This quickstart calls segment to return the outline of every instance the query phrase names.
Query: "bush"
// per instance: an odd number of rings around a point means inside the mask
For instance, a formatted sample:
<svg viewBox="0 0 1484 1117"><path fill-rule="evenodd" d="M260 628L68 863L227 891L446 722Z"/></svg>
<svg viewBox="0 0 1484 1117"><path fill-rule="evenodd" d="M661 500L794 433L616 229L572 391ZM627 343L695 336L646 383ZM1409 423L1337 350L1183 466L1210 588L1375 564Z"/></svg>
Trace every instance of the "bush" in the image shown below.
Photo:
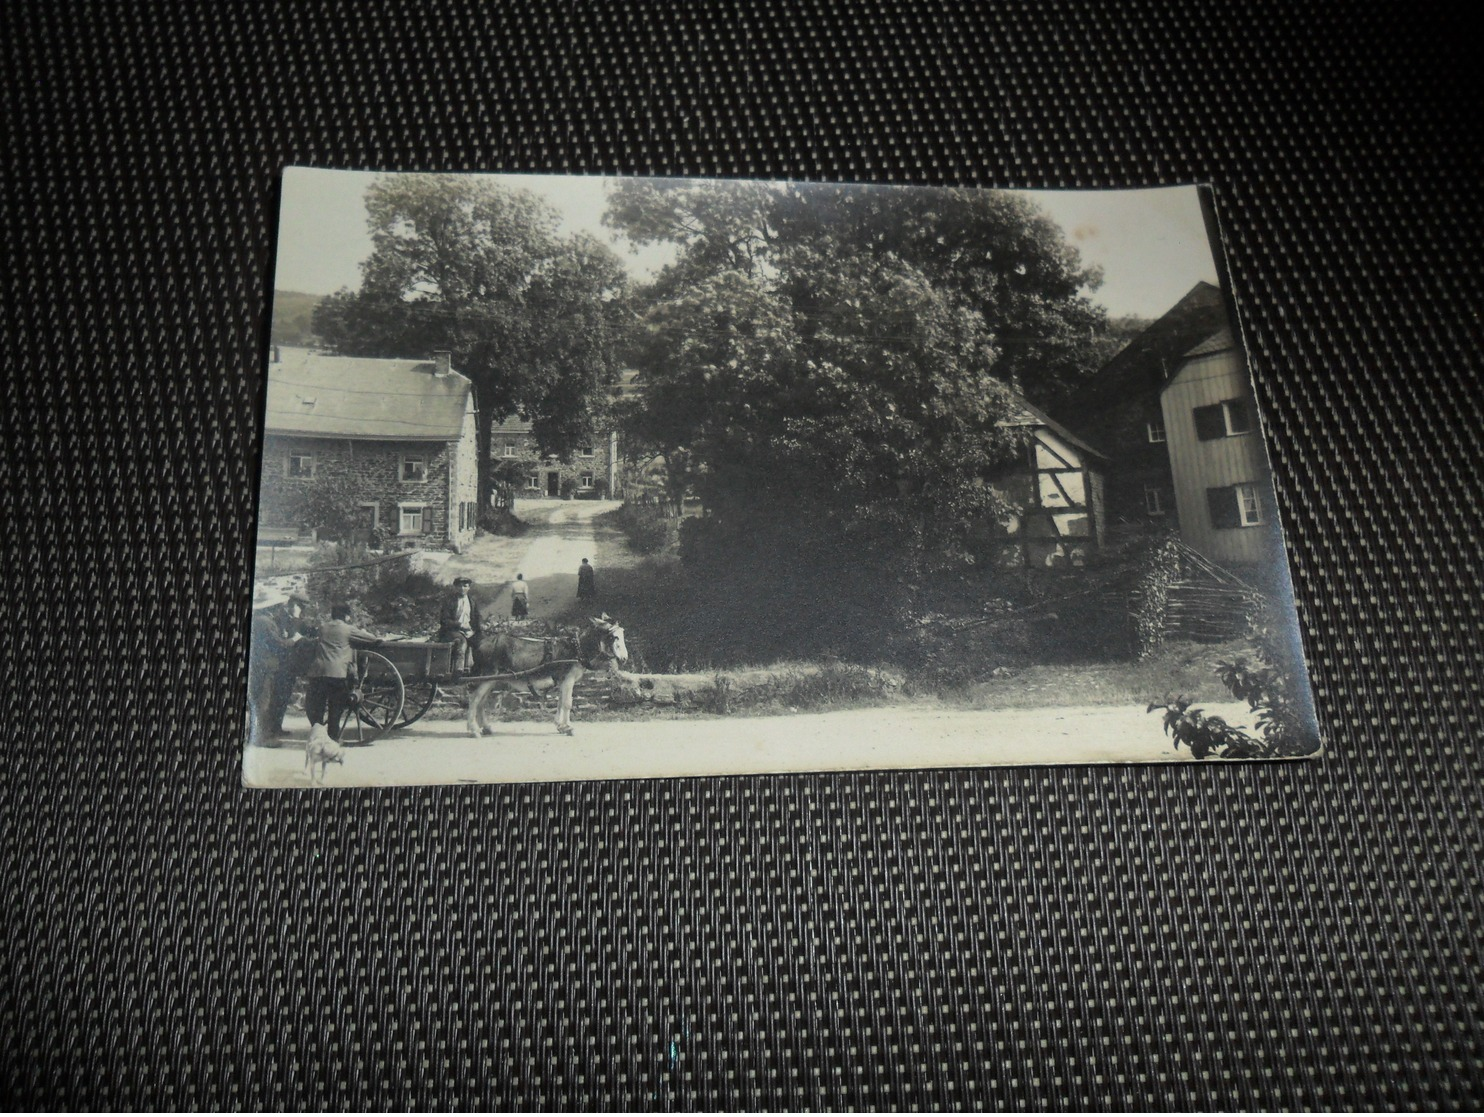
<svg viewBox="0 0 1484 1117"><path fill-rule="evenodd" d="M561 478L560 487L560 494L563 499L572 499L577 490L577 481L573 478L569 476Z"/></svg>
<svg viewBox="0 0 1484 1117"><path fill-rule="evenodd" d="M626 503L618 511L616 519L619 526L623 531L631 549L640 554L649 555L660 553L672 547L676 539L676 521L665 514L659 505L642 506Z"/></svg>
<svg viewBox="0 0 1484 1117"><path fill-rule="evenodd" d="M484 507L480 512L478 518L478 527L481 532L500 536L517 537L525 534L530 529L528 525L507 508Z"/></svg>
<svg viewBox="0 0 1484 1117"><path fill-rule="evenodd" d="M1178 749L1183 742L1194 758L1261 759L1311 755L1319 750L1319 742L1310 728L1302 664L1289 625L1284 624L1275 603L1265 598L1258 604L1253 621L1257 643L1255 663L1244 657L1218 662L1216 673L1226 688L1255 714L1256 737L1215 716L1208 716L1183 696L1149 704L1146 713L1164 709L1163 727Z"/></svg>
<svg viewBox="0 0 1484 1117"><path fill-rule="evenodd" d="M344 602L351 606L355 623L364 627L406 629L409 625L421 629L436 621L436 601L443 591L428 573L412 570L408 561L380 561L364 545L340 543L322 545L311 560L306 583L307 595L324 616L335 603Z"/></svg>

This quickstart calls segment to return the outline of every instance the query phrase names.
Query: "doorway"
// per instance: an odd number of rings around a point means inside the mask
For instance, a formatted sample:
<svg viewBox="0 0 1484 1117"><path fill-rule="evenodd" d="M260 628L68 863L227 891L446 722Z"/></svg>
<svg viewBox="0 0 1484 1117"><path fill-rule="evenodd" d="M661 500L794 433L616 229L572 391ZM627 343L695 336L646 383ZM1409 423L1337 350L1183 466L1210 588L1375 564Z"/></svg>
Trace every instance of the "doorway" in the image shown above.
<svg viewBox="0 0 1484 1117"><path fill-rule="evenodd" d="M547 472L546 485L546 495L549 497L558 497L560 494L560 475L558 471L553 470Z"/></svg>

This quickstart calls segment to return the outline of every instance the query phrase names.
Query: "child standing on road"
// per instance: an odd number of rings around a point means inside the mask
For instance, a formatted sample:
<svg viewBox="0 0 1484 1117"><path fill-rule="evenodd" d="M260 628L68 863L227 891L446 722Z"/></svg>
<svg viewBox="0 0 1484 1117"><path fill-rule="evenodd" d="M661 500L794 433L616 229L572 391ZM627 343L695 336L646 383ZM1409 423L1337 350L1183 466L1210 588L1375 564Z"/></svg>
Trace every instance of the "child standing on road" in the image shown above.
<svg viewBox="0 0 1484 1117"><path fill-rule="evenodd" d="M524 618L528 616L528 587L523 578L523 574L517 572L515 581L511 586L511 619Z"/></svg>

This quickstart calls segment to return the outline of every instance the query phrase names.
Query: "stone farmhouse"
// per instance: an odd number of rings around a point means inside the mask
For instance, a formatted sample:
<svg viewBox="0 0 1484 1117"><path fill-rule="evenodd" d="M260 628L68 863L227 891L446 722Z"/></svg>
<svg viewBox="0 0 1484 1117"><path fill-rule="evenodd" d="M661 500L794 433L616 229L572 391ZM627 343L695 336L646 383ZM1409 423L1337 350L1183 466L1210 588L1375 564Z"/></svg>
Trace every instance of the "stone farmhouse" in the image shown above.
<svg viewBox="0 0 1484 1117"><path fill-rule="evenodd" d="M317 486L346 486L362 538L378 535L425 547L464 548L475 536L477 507L477 412L471 382L452 368L449 352L436 352L431 359L392 360L334 356L307 350L275 346L269 365L260 506L260 537L285 540L303 532L301 502Z"/></svg>
<svg viewBox="0 0 1484 1117"><path fill-rule="evenodd" d="M580 446L568 460L542 455L529 422L517 416L491 424L490 458L521 461L526 468L523 486L516 491L519 498L555 499L570 495L580 499L617 493L621 485L618 439L616 431L594 435L591 441Z"/></svg>

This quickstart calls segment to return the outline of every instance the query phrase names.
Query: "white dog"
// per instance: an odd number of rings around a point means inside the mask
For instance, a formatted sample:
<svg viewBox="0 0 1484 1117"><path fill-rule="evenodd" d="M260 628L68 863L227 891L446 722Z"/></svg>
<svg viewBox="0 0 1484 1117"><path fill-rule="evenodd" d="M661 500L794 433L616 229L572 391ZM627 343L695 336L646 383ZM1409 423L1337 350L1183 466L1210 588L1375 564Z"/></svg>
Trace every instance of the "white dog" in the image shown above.
<svg viewBox="0 0 1484 1117"><path fill-rule="evenodd" d="M344 765L344 749L329 736L327 726L314 724L311 728L305 751L305 766L309 773L311 784L323 784L327 766L331 763Z"/></svg>

